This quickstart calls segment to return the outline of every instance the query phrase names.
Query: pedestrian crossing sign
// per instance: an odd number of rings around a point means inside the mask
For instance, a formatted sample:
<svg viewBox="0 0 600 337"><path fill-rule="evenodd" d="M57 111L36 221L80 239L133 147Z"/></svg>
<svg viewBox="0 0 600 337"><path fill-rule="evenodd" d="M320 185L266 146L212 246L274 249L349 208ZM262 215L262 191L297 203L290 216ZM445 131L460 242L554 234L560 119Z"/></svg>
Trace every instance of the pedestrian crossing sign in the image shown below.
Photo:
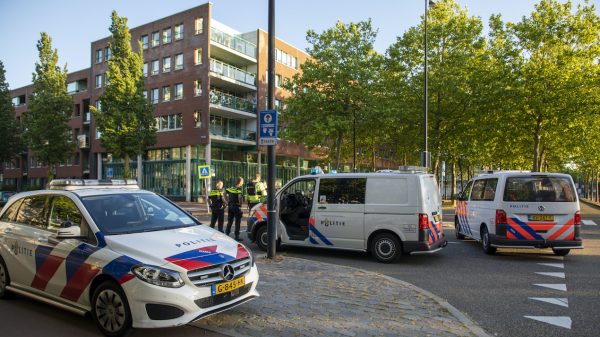
<svg viewBox="0 0 600 337"><path fill-rule="evenodd" d="M209 165L199 165L198 168L198 175L199 179L207 179L211 177L211 170Z"/></svg>

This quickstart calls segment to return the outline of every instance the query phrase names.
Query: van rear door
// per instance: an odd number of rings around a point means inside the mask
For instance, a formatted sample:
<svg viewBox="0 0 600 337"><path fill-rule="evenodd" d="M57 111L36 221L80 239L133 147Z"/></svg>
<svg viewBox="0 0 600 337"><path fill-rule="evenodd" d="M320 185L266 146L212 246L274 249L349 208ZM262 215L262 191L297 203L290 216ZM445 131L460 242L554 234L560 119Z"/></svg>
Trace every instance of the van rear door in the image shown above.
<svg viewBox="0 0 600 337"><path fill-rule="evenodd" d="M429 238L428 240L431 245L443 238L443 232L442 211L441 198L438 186L434 176L432 175L420 175L420 181L422 188L420 189L421 193L421 201L422 209L420 213L426 214L428 218L429 232L428 230Z"/></svg>
<svg viewBox="0 0 600 337"><path fill-rule="evenodd" d="M503 200L503 207L507 215L508 224L506 234L508 239L517 240L534 240L538 241L571 240L575 240L575 214L580 210L573 182L570 176L564 175L551 175L537 174L535 175L511 176L506 178Z"/></svg>

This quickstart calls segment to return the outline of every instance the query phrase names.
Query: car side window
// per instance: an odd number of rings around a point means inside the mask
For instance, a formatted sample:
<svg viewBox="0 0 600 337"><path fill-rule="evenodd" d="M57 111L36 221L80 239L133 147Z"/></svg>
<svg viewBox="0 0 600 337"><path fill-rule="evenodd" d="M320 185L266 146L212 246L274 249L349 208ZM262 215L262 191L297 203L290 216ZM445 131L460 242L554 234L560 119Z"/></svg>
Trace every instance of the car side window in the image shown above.
<svg viewBox="0 0 600 337"><path fill-rule="evenodd" d="M15 221L14 220L22 200L17 200L19 201L14 202L4 213L0 219L0 221L9 222Z"/></svg>
<svg viewBox="0 0 600 337"><path fill-rule="evenodd" d="M473 201L479 201L483 200L483 196L485 185L485 180L481 179L479 180L474 181L472 191L470 196L470 200Z"/></svg>
<svg viewBox="0 0 600 337"><path fill-rule="evenodd" d="M366 182L366 178L333 178L329 179L325 178L320 180L318 202L321 204L365 204Z"/></svg>
<svg viewBox="0 0 600 337"><path fill-rule="evenodd" d="M473 184L473 181L469 181L465 188L464 188L462 192L463 192L463 199L468 201L471 194L471 188Z"/></svg>
<svg viewBox="0 0 600 337"><path fill-rule="evenodd" d="M25 225L38 227L45 230L47 226L47 219L46 217L48 200L47 196L41 195L37 196L28 197L24 199L16 217L15 222L21 224Z"/></svg>
<svg viewBox="0 0 600 337"><path fill-rule="evenodd" d="M56 232L60 228L62 224L69 222L73 226L80 226L83 218L79 210L75 204L72 200L65 196L56 196L52 198L52 205L50 209L50 213L48 227L48 231Z"/></svg>

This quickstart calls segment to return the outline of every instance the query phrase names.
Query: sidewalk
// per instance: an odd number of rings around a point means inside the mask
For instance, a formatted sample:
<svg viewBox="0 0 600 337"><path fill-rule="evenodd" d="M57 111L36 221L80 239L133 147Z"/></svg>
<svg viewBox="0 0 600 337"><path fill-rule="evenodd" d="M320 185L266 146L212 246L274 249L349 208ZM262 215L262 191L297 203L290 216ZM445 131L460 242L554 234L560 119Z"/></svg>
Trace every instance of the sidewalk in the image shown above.
<svg viewBox="0 0 600 337"><path fill-rule="evenodd" d="M192 325L231 336L307 336L488 336L485 332L464 315L444 300L411 284L379 274L348 267L289 257L280 256L274 261L261 256L257 260L260 276L258 287L261 297L233 309L193 323Z"/></svg>

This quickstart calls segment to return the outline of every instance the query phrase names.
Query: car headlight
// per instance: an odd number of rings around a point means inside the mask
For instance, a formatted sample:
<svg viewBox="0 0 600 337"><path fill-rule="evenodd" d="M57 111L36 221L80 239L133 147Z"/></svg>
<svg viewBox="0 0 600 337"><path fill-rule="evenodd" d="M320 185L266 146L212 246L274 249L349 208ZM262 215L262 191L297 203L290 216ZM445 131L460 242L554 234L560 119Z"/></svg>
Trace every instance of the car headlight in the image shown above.
<svg viewBox="0 0 600 337"><path fill-rule="evenodd" d="M133 268L132 270L133 274L141 280L148 283L159 286L163 287L176 288L182 287L184 283L179 273L175 271L154 266L148 265L141 265Z"/></svg>

